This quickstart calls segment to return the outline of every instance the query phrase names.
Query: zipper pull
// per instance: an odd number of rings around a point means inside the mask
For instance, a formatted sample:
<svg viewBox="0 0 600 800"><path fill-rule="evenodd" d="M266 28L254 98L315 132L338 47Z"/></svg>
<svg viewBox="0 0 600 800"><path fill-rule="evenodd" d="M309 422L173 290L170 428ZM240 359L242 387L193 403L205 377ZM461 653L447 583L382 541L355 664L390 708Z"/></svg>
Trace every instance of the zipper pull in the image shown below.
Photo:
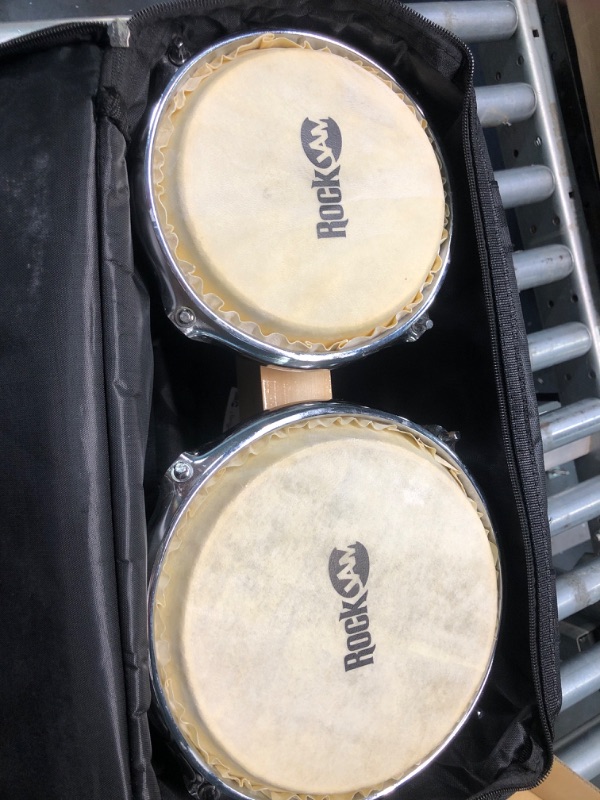
<svg viewBox="0 0 600 800"><path fill-rule="evenodd" d="M130 40L130 30L127 21L122 18L116 18L108 25L107 32L111 47L116 48L128 48Z"/></svg>
<svg viewBox="0 0 600 800"><path fill-rule="evenodd" d="M187 49L181 36L175 36L172 41L172 42L167 51L167 56L170 62L177 67L182 66L188 58L189 60L190 54Z"/></svg>

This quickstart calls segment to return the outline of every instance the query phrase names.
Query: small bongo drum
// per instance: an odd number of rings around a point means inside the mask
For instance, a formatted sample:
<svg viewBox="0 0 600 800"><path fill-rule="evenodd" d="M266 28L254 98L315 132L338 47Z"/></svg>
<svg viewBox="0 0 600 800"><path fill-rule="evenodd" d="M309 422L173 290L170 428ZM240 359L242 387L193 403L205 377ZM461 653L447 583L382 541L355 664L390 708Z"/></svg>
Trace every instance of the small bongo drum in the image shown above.
<svg viewBox="0 0 600 800"><path fill-rule="evenodd" d="M254 358L281 365L329 367L403 337L414 338L437 291L446 266L451 225L451 197L441 152L426 119L408 93L386 72L363 55L338 42L318 36L295 32L271 32L233 38L200 54L177 72L156 108L145 139L139 209L146 244L161 276L167 312L189 337L222 340Z"/></svg>
<svg viewBox="0 0 600 800"><path fill-rule="evenodd" d="M193 771L229 795L241 798L350 798L378 796L421 770L455 734L473 707L488 674L497 635L500 607L500 575L496 542L483 501L461 463L448 448L428 432L398 417L340 403L311 403L273 412L244 425L205 455L182 455L169 474L170 499L157 530L160 542L151 579L149 600L152 678L160 715Z"/></svg>

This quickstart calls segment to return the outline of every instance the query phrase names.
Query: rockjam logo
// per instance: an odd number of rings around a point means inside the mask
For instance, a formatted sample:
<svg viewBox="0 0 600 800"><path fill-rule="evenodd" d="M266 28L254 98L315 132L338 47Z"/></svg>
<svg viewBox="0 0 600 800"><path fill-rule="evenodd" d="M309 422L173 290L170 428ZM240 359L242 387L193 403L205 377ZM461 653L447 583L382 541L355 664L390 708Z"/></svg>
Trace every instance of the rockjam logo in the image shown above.
<svg viewBox="0 0 600 800"><path fill-rule="evenodd" d="M338 163L342 147L342 137L338 124L331 118L321 119L315 122L306 117L301 128L301 140L304 152L315 168L312 188L316 189L321 221L316 226L318 239L345 237L348 220L344 218L344 210L341 204L342 196L339 179L340 167Z"/></svg>
<svg viewBox="0 0 600 800"><path fill-rule="evenodd" d="M364 545L357 541L343 550L333 549L329 559L329 576L334 589L343 599L342 611L338 619L344 622L345 631L348 635L347 640L348 654L344 657L345 672L374 663L373 653L376 647L371 642L367 604L368 591L366 589L369 573L369 555Z"/></svg>

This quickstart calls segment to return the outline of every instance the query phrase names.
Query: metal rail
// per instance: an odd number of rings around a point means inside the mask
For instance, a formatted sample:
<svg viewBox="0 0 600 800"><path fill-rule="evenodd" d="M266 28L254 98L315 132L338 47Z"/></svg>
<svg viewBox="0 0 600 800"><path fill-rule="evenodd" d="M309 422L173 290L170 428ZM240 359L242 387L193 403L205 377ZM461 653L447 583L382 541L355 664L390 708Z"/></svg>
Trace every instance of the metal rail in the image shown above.
<svg viewBox="0 0 600 800"><path fill-rule="evenodd" d="M600 329L598 325L598 287L596 277L586 266L593 263L581 206L574 192L573 169L561 115L557 111L559 105L543 33L543 26L535 0L515 0L519 21L515 36L517 55L513 69L515 74L523 74L536 93L537 103L533 118L537 135L522 156L537 154L540 161L553 173L555 186L552 198L553 212L550 228L554 227L572 256L573 270L571 277L577 301L580 320L588 329L593 343L588 356L596 378L597 392L600 388ZM525 215L520 229L527 231L532 245L545 243L539 239L547 234L547 228L529 220L533 218Z"/></svg>

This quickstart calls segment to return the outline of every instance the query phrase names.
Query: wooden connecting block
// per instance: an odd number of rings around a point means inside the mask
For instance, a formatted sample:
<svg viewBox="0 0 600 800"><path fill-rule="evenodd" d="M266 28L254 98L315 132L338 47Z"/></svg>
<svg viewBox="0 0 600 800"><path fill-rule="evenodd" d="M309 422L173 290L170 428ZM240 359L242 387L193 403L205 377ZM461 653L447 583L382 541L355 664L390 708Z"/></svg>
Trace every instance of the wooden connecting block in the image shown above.
<svg viewBox="0 0 600 800"><path fill-rule="evenodd" d="M239 401L241 418L245 419L263 411L303 402L318 401L332 400L331 374L329 370L322 369L314 370L301 370L262 365L240 357L237 362Z"/></svg>

